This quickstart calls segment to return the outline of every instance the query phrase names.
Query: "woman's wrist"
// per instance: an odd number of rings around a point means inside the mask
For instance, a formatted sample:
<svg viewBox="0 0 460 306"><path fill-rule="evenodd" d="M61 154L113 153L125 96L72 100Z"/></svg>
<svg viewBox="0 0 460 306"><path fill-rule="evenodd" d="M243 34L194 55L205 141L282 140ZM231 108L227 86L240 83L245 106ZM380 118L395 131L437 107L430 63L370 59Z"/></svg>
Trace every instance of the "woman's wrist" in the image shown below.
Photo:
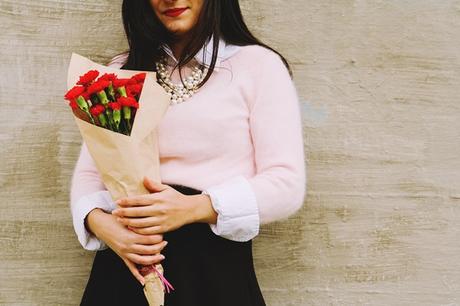
<svg viewBox="0 0 460 306"><path fill-rule="evenodd" d="M216 224L218 214L214 209L212 205L211 199L208 195L204 194L198 194L189 196L190 202L190 209L191 223L195 222L202 223L207 223Z"/></svg>
<svg viewBox="0 0 460 306"><path fill-rule="evenodd" d="M95 208L89 212L85 218L85 227L88 231L99 239L100 239L99 235L98 228L95 224L101 224L99 220L107 214L105 211L100 208Z"/></svg>

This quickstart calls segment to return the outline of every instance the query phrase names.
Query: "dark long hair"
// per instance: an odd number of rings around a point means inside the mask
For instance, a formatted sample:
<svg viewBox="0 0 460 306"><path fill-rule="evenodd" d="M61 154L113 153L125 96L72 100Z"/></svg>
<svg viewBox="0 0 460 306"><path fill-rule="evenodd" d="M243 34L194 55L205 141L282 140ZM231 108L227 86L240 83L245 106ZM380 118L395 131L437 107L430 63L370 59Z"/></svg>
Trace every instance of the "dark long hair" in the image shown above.
<svg viewBox="0 0 460 306"><path fill-rule="evenodd" d="M286 59L277 51L262 42L251 33L244 21L238 0L204 0L203 6L198 19L197 25L192 29L194 38L186 45L176 66L179 70L191 60L213 36L212 56L207 75L199 85L199 88L210 78L216 63L219 41L221 37L226 43L240 46L257 45L267 48L278 54L292 77L291 69ZM160 46L172 40L172 36L157 17L149 0L124 0L122 6L122 15L125 32L130 49L118 55L129 53L126 63L120 69L156 71L155 63L164 53Z"/></svg>

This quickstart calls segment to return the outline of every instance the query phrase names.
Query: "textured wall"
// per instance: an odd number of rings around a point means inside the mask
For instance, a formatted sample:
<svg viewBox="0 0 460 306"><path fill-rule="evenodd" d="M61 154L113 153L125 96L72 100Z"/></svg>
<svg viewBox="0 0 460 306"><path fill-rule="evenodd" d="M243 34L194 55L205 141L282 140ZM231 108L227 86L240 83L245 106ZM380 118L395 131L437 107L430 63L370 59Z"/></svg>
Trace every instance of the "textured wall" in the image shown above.
<svg viewBox="0 0 460 306"><path fill-rule="evenodd" d="M254 245L256 269L268 305L460 305L460 158L460 73L460 1L444 0L374 0L307 1L243 0L242 4L249 24L256 34L283 53L291 61L303 108L308 175L308 194L303 209L287 221L264 226ZM67 65L72 50L102 63L126 47L119 12L121 1L1 0L0 5L0 140L0 197L0 305L77 305L86 282L94 254L81 248L73 231L68 200L68 187L81 139L66 104L62 100ZM86 38L92 31L94 39Z"/></svg>

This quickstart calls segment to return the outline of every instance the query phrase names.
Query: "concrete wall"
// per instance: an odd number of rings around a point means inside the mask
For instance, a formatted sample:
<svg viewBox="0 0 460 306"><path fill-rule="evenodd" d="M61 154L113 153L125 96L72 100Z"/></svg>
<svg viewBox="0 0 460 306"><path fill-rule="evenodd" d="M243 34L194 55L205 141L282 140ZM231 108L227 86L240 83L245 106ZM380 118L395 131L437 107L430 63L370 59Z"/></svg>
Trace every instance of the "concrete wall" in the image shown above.
<svg viewBox="0 0 460 306"><path fill-rule="evenodd" d="M291 62L303 109L308 175L308 194L304 208L289 220L264 226L254 244L256 270L268 305L460 305L460 73L460 1L408 0L367 1L363 0L309 1L243 0L242 5L248 22L256 34L283 53ZM0 305L77 305L86 282L94 254L81 248L73 231L68 200L68 186L81 139L62 97L68 60L72 50L102 63L126 47L120 17L120 1L50 1L2 0L0 4L0 140ZM99 42L87 39L88 32L94 32Z"/></svg>

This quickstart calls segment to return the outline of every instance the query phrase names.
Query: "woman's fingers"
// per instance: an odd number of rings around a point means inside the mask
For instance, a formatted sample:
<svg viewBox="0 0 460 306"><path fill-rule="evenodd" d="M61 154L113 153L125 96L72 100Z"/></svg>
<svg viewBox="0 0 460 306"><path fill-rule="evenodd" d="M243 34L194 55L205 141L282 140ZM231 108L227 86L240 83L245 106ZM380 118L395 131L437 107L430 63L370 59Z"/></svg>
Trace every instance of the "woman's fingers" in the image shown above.
<svg viewBox="0 0 460 306"><path fill-rule="evenodd" d="M132 253L128 253L127 256L132 262L143 265L147 265L156 264L160 262L165 258L164 255L160 254L150 255L141 255Z"/></svg>
<svg viewBox="0 0 460 306"><path fill-rule="evenodd" d="M146 255L154 255L160 253L164 248L167 244L167 241L163 241L161 242L156 244L150 245L136 244L131 247L132 252L137 254Z"/></svg>
<svg viewBox="0 0 460 306"><path fill-rule="evenodd" d="M155 244L160 243L163 239L163 235L161 234L156 234L152 235L137 235L135 240L134 243L141 244L149 245L150 244Z"/></svg>
<svg viewBox="0 0 460 306"><path fill-rule="evenodd" d="M138 206L151 205L160 202L160 198L157 194L148 194L146 195L140 195L125 197L117 200L115 203L120 206Z"/></svg>
<svg viewBox="0 0 460 306"><path fill-rule="evenodd" d="M127 226L134 227L148 227L158 225L162 223L163 219L162 217L152 216L151 217L131 218L127 218L119 217L118 221Z"/></svg>
<svg viewBox="0 0 460 306"><path fill-rule="evenodd" d="M145 284L145 280L144 278L139 271L134 263L128 259L121 257L131 272L138 281L144 286Z"/></svg>
<svg viewBox="0 0 460 306"><path fill-rule="evenodd" d="M139 234L146 235L152 235L161 234L165 232L165 230L163 226L154 226L152 227L144 227L140 228L136 227L129 227L131 230Z"/></svg>
<svg viewBox="0 0 460 306"><path fill-rule="evenodd" d="M118 208L112 211L112 215L113 214L120 217L145 217L152 216L152 209L151 205L147 205L149 206L140 206L132 207Z"/></svg>

